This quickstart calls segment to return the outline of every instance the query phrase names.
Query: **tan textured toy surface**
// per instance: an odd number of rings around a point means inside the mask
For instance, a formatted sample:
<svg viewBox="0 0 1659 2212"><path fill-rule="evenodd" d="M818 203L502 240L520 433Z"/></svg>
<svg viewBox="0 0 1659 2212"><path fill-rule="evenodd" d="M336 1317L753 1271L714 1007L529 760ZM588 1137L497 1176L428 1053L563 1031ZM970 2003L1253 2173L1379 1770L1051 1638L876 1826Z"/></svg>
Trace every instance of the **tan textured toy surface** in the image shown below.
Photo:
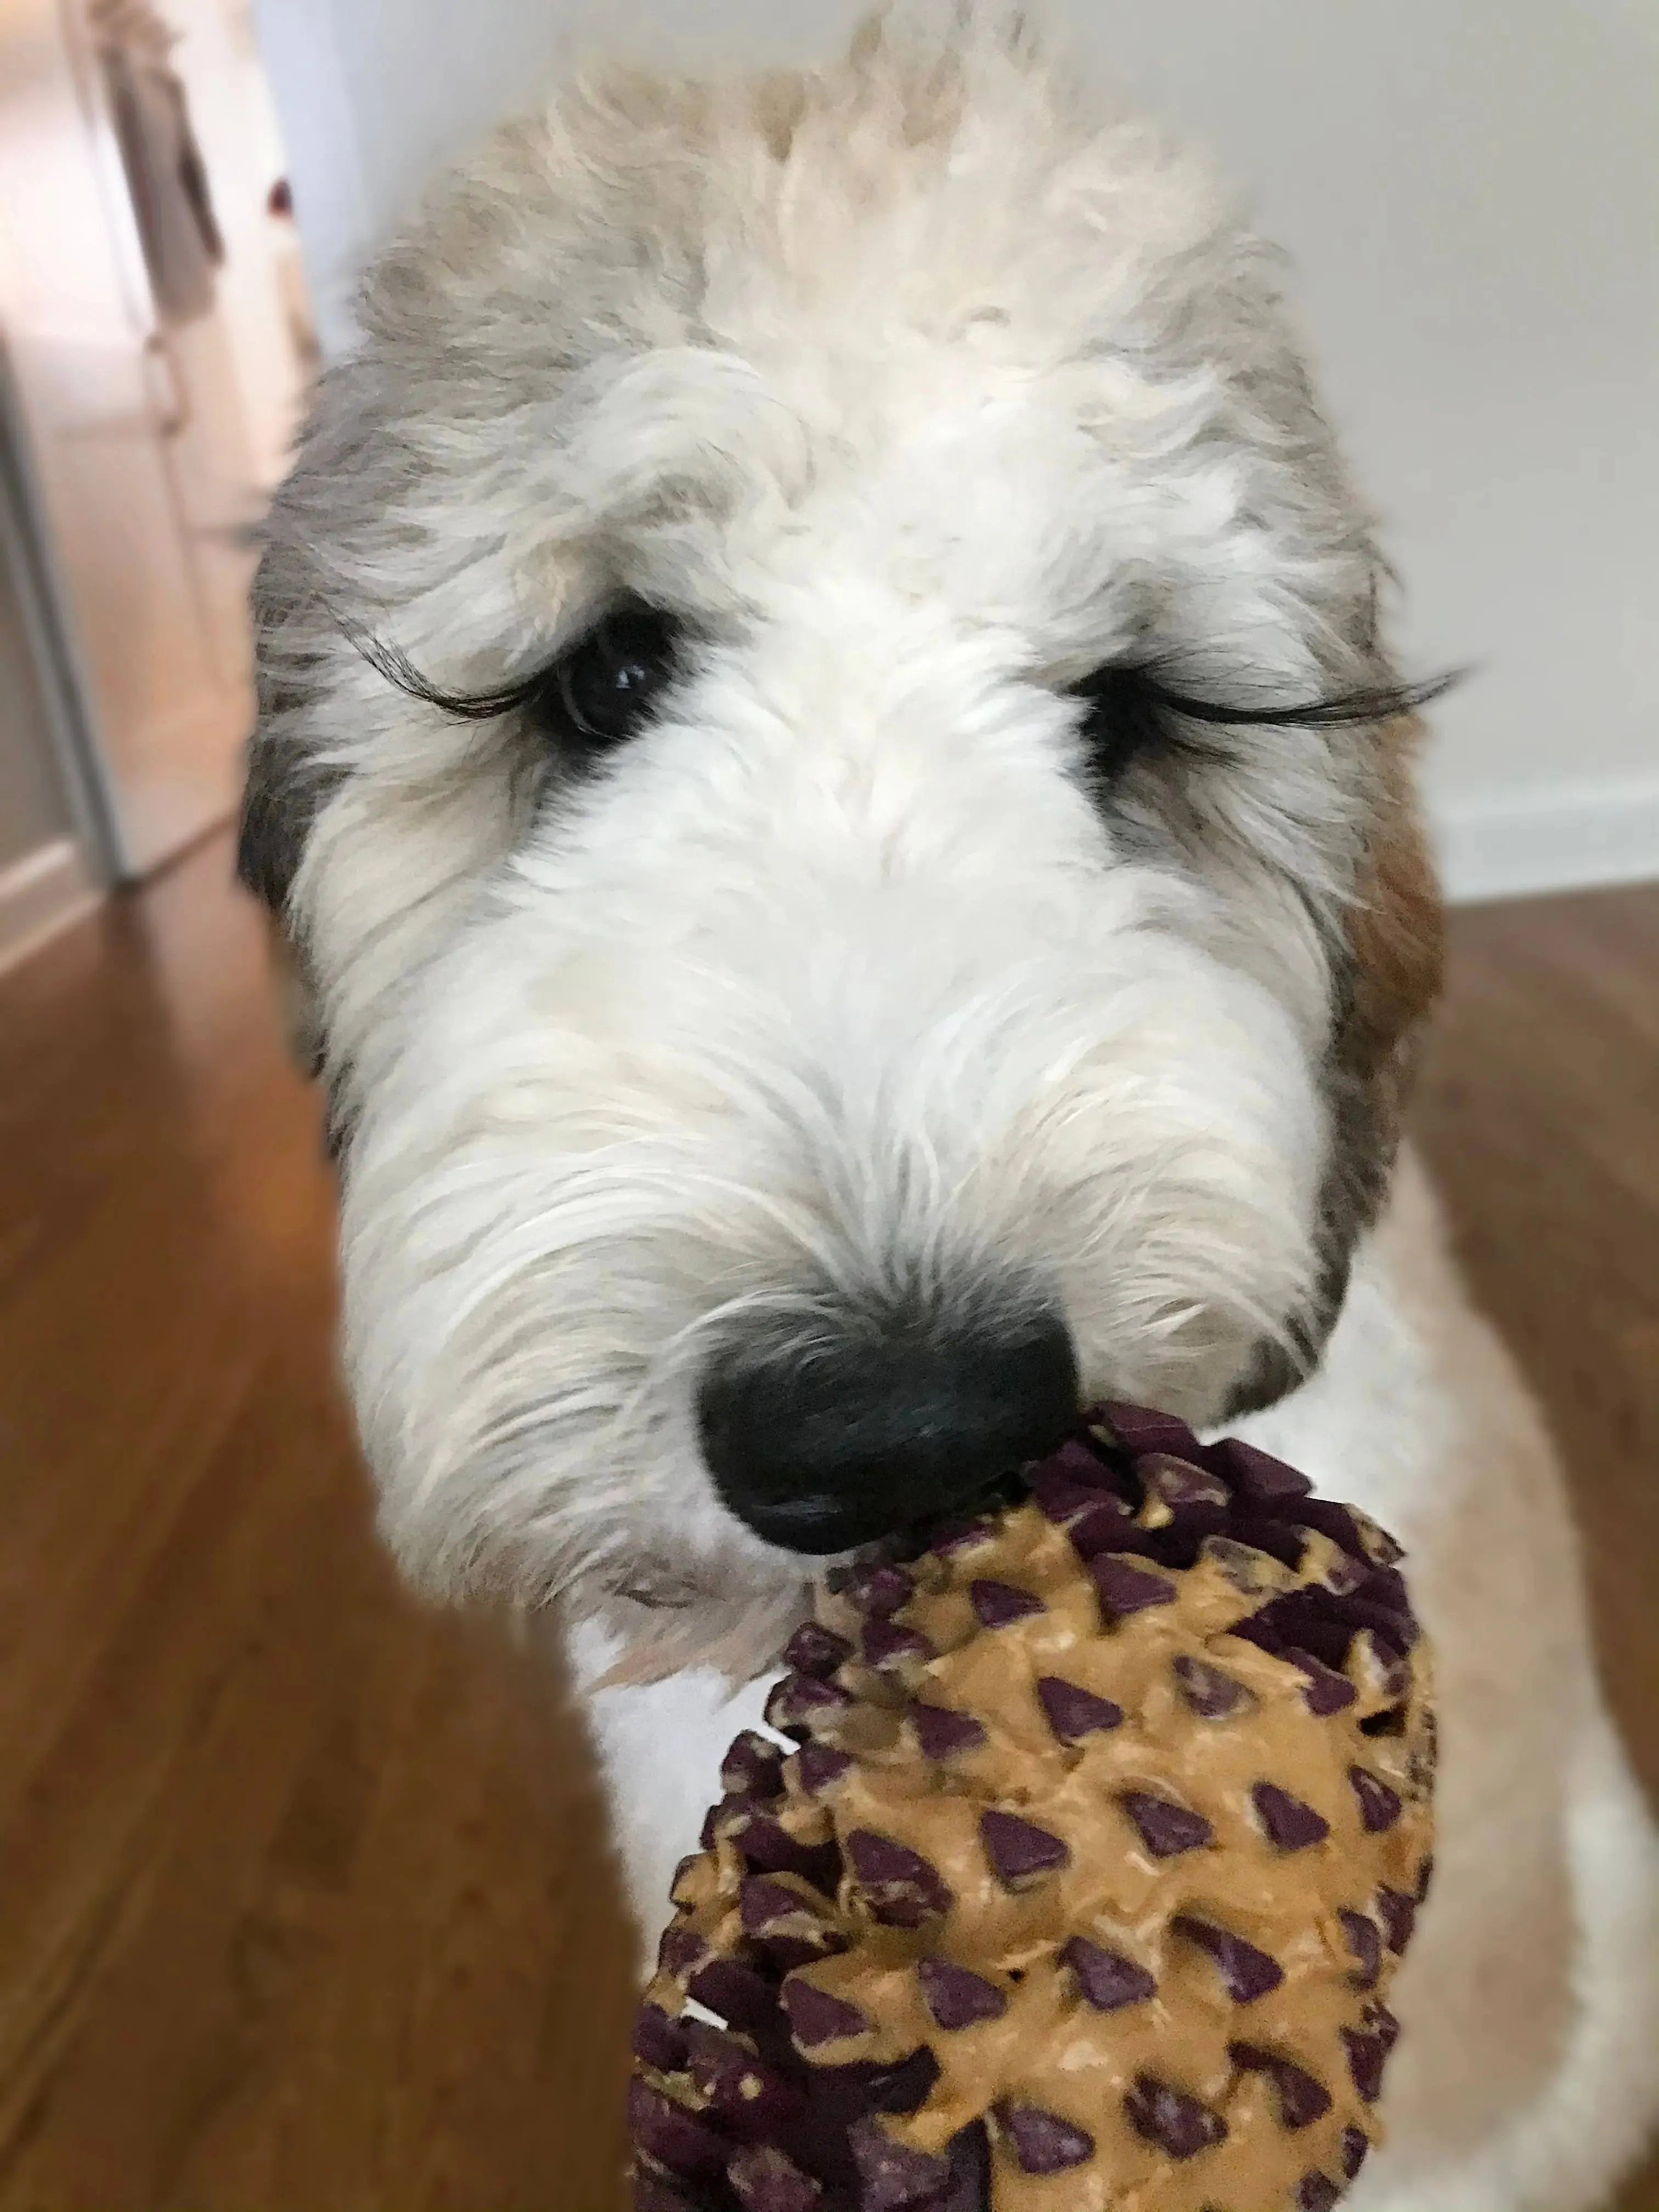
<svg viewBox="0 0 1659 2212"><path fill-rule="evenodd" d="M1428 1881L1433 1740L1427 1660L1387 1537L1358 1513L1310 1498L1301 1477L1237 1442L1206 1448L1167 1417L1111 1407L1028 1475L1030 1496L903 1560L879 1556L839 1575L791 1646L767 1718L798 1750L750 1735L732 1747L701 1851L681 1868L659 1971L641 2015L632 2110L639 2212L1328 2212L1378 2133L1373 2107L1396 2028L1382 2001Z"/></svg>

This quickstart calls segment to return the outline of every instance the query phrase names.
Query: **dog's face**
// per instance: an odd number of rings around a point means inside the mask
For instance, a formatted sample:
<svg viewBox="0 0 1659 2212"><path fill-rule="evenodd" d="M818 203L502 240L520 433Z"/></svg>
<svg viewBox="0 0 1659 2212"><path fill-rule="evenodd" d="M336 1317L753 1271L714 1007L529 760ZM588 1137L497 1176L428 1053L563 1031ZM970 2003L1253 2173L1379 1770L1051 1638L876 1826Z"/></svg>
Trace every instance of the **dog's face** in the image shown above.
<svg viewBox="0 0 1659 2212"><path fill-rule="evenodd" d="M1388 1170L1403 1039L1433 987L1433 907L1404 781L1408 727L1375 631L1376 558L1281 325L1262 255L1218 214L1203 182L1137 129L1079 121L1018 46L969 34L954 53L870 38L841 70L715 94L617 80L508 137L378 275L361 356L330 378L275 523L259 586L264 705L244 828L243 872L285 912L309 988L342 1155L347 1364L393 1544L430 1581L607 1605L618 1623L691 1598L703 1625L792 1595L804 1560L952 1506L1103 1395L1152 1400L1202 1420L1287 1389L1318 1351Z"/></svg>

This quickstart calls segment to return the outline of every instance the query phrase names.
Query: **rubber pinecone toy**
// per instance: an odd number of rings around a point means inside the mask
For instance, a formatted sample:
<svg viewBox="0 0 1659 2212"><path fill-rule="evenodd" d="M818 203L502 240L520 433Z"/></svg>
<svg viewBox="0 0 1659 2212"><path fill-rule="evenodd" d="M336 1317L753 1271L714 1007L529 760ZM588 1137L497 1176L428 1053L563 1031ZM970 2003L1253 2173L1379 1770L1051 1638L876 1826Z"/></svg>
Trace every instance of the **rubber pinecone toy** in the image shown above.
<svg viewBox="0 0 1659 2212"><path fill-rule="evenodd" d="M1169 1417L1111 1406L1024 1475L1023 1500L896 1556L890 1547L829 1576L818 1614L793 1638L766 1717L785 1742L748 1732L731 1747L699 1851L680 1867L657 1973L638 2020L630 2110L636 2212L1328 2212L1377 2136L1374 2109L1397 2027L1383 1999L1429 1881L1433 1734L1427 1657L1389 1537L1358 1510L1314 1498L1299 1474L1236 1439L1206 1447Z"/></svg>

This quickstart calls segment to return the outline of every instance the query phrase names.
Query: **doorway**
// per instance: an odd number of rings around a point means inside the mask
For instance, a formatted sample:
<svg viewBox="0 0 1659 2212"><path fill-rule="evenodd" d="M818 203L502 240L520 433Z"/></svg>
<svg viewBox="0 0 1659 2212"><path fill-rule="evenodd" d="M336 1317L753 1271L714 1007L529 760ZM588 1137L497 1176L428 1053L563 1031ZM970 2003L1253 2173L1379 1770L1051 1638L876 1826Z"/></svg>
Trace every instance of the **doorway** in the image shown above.
<svg viewBox="0 0 1659 2212"><path fill-rule="evenodd" d="M252 705L247 598L258 520L279 477L314 361L282 181L282 154L245 0L12 0L0 15L0 192L9 217L0 258L0 319L13 393L8 455L50 609L70 704L69 780L90 787L84 830L94 872L107 883L146 877L226 818L234 806Z"/></svg>

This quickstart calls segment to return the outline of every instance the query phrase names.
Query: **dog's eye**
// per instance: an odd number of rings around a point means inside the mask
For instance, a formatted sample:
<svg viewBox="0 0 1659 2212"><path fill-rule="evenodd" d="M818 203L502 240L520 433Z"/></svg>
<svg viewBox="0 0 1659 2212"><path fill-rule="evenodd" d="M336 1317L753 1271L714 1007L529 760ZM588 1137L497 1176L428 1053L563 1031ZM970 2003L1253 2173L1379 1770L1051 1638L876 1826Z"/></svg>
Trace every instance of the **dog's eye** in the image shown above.
<svg viewBox="0 0 1659 2212"><path fill-rule="evenodd" d="M670 617L637 603L614 611L601 620L542 678L526 704L532 719L551 735L568 739L589 751L617 744L639 729L677 672L677 629Z"/></svg>
<svg viewBox="0 0 1659 2212"><path fill-rule="evenodd" d="M1087 749L1090 768L1095 775L1108 781L1120 774L1136 757L1156 744L1164 734L1158 690L1145 670L1132 665L1110 665L1097 670L1073 688L1071 695L1081 703L1079 733Z"/></svg>

